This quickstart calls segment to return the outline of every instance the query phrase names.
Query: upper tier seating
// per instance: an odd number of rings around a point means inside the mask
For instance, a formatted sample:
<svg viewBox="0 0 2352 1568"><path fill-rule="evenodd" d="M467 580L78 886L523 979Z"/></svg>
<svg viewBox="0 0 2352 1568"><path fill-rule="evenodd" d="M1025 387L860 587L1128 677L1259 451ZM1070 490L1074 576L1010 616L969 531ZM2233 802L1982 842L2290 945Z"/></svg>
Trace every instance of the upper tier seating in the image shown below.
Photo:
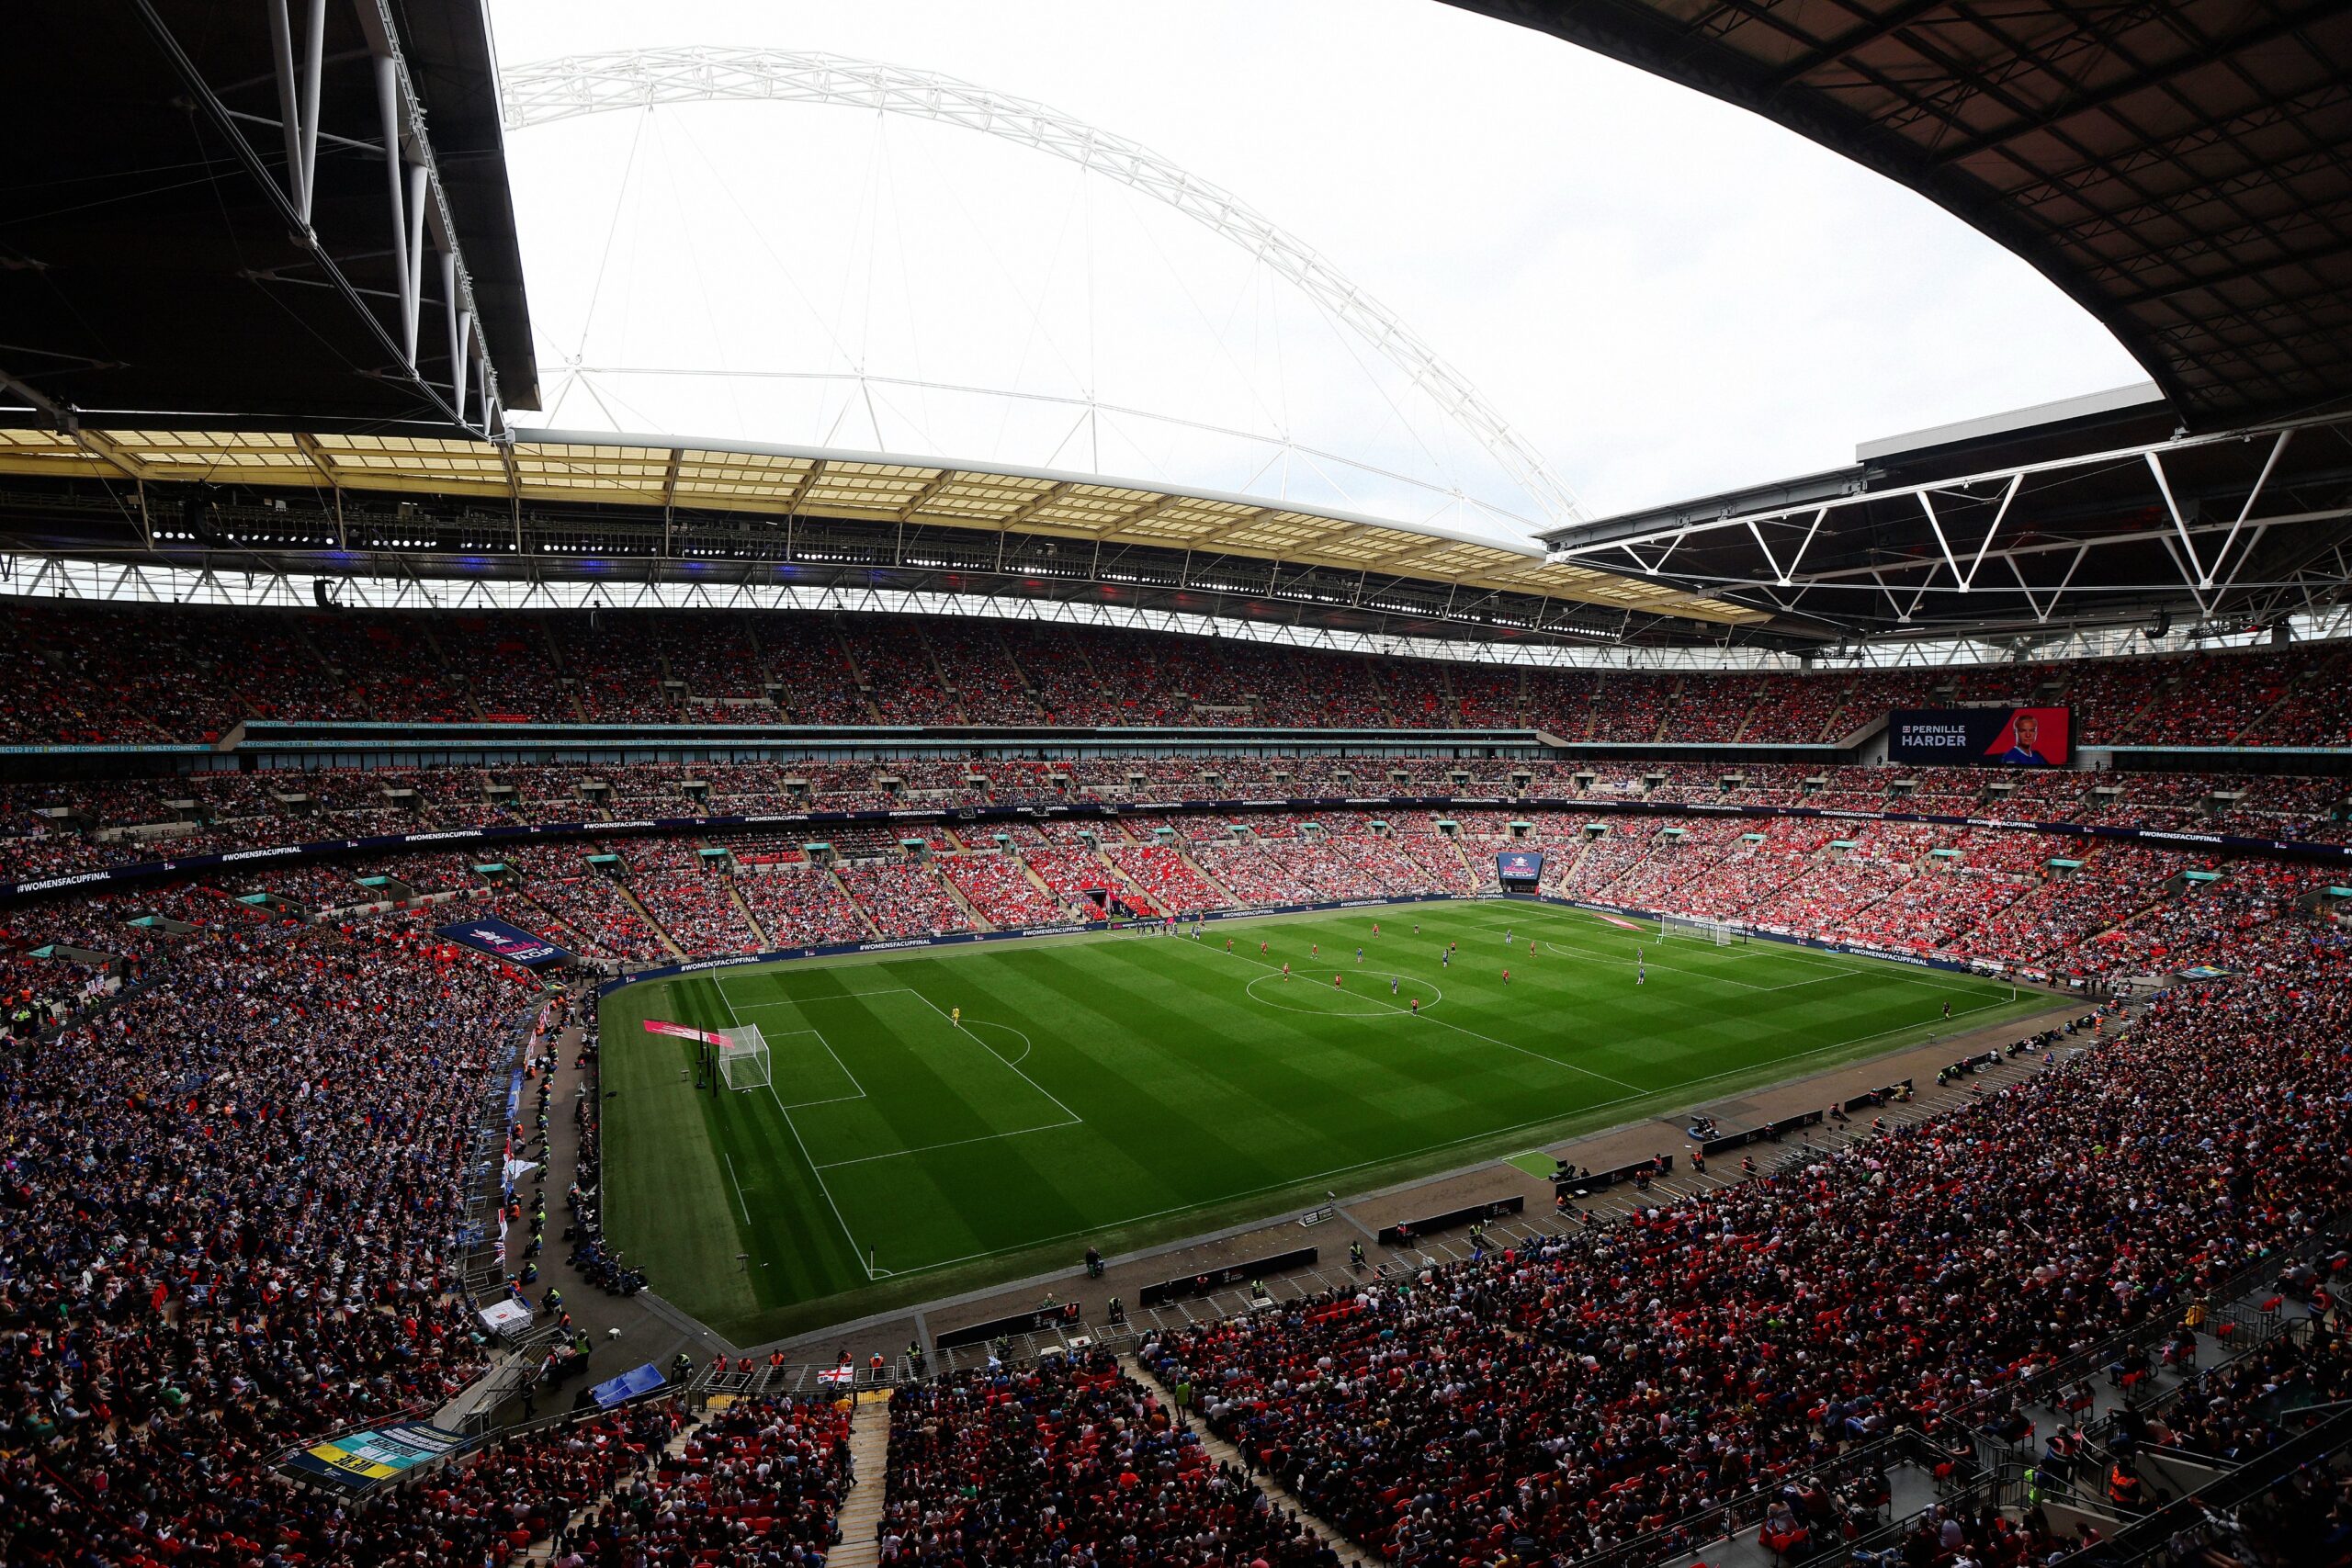
<svg viewBox="0 0 2352 1568"><path fill-rule="evenodd" d="M2028 701L2074 707L2079 744L2341 746L2352 741L2352 710L2335 698L2346 655L2334 644L1960 670L1682 672L1523 669L1365 658L1244 640L1065 626L787 612L654 611L452 613L290 611L142 604L136 609L12 598L0 632L0 658L27 673L0 705L0 741L79 743L212 739L246 719L404 722L936 724L1543 729L1570 741L1838 742L1896 707Z"/></svg>

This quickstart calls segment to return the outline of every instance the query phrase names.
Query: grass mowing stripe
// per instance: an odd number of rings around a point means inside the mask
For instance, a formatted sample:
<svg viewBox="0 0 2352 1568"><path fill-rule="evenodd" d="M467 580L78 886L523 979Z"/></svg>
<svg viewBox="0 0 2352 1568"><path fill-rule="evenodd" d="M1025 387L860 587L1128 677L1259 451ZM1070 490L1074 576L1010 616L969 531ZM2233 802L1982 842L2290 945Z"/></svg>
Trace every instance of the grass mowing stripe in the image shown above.
<svg viewBox="0 0 2352 1568"><path fill-rule="evenodd" d="M865 1257L825 1180L821 1170L808 1155L790 1111L775 1090L772 1072L767 1087L770 1097L799 1150L802 1159L810 1171L849 1244L854 1260ZM741 1021L721 983L713 982L712 988L727 1010L729 1020L738 1028ZM870 1280L873 1276L872 1269L862 1263Z"/></svg>
<svg viewBox="0 0 2352 1568"><path fill-rule="evenodd" d="M1779 943L1679 954L1692 972L1656 975L1639 991L1581 911L1464 902L1258 919L1223 928L1239 952L1188 937L1094 936L807 962L642 984L604 999L614 1079L630 1089L611 1106L615 1243L651 1268L656 1290L742 1344L1051 1266L1072 1266L1080 1238L1116 1251L1322 1201L1329 1186L1366 1187L1515 1152L1626 1116L1638 1102L1680 1111L1687 1097L1945 1029L1903 970L1863 961L1827 976ZM788 1046L768 1097L650 1090L682 1057L634 1039L635 1019L650 1013L708 1024L731 1018L814 1026L822 1044ZM2038 1006L1962 979L1969 1024ZM1566 953L1524 965L1495 951L1507 923L1520 942L1558 937ZM831 1095L855 1082L868 1098L821 1106L786 1105L778 1090L799 1078ZM1386 989L1389 976L1423 995L1427 1030ZM740 1249L755 1259L747 1280L732 1257ZM1299 980L1273 980L1286 958ZM1458 938L1450 967L1435 955Z"/></svg>
<svg viewBox="0 0 2352 1568"><path fill-rule="evenodd" d="M1004 1065L1058 1107L1074 1122L1082 1122L1084 1119L1046 1090L1016 1064L1005 1061ZM956 1024L947 1010L941 1009L936 1002L915 988L909 987L910 991L922 1000L953 1028ZM991 1056L998 1055L990 1050ZM998 1056L1000 1063L1004 1059Z"/></svg>
<svg viewBox="0 0 2352 1568"><path fill-rule="evenodd" d="M1421 1018L1506 1049L1596 1077L1618 1087L1638 1093L1645 1091L1623 1080L1487 1035L1436 1017L1433 1010L1424 1013L1414 1012L1412 1009L1382 1002L1375 996L1373 999L1374 1006L1396 1014ZM1236 953L1246 962L1272 970L1273 965Z"/></svg>

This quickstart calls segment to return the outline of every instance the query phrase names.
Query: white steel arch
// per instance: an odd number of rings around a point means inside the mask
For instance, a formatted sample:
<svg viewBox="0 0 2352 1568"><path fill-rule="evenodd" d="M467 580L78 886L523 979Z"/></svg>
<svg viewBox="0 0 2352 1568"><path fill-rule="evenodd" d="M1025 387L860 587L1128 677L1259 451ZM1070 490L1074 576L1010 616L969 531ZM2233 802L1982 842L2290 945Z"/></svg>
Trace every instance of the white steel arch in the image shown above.
<svg viewBox="0 0 2352 1568"><path fill-rule="evenodd" d="M1583 509L1569 488L1469 382L1388 310L1313 250L1231 194L1188 173L1133 141L1074 119L1037 102L1001 95L955 77L821 52L746 48L684 46L563 57L510 67L502 73L504 124L514 130L599 113L701 100L776 101L854 107L964 127L1073 163L1170 206L1241 248L1298 288L1407 375L1419 390L1481 444L1498 464L1559 525L1585 520Z"/></svg>

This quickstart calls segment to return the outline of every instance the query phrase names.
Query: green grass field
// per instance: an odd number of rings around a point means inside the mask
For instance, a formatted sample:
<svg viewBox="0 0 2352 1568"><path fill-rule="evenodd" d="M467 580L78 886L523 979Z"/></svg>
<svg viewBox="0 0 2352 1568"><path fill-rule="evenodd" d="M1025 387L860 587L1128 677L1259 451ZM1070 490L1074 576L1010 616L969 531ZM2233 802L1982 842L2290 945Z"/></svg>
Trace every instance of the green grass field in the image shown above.
<svg viewBox="0 0 2352 1568"><path fill-rule="evenodd" d="M1765 942L1730 947L1636 935L1581 911L1516 902L1446 902L1214 924L1203 939L1102 934L739 968L625 987L604 1001L608 1234L666 1297L743 1345L1074 1261L1089 1242L1108 1253L1279 1213L1287 1206L1526 1151L1570 1134L1692 1106L1736 1089L2048 1009L2050 997L1970 977ZM773 1052L770 1089L711 1094L692 1085L693 1043L642 1032L647 1017L707 1028L756 1023ZM1634 985L1635 943L1648 957L1647 983Z"/></svg>

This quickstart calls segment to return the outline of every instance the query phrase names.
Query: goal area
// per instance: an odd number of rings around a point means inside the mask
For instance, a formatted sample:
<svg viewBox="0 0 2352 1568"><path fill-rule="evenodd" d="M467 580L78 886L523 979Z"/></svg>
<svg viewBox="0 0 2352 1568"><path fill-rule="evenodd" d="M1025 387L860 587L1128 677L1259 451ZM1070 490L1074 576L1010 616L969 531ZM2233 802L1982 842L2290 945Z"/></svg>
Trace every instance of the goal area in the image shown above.
<svg viewBox="0 0 2352 1568"><path fill-rule="evenodd" d="M718 1032L724 1038L718 1047L718 1081L729 1090L750 1090L769 1087L772 1083L770 1049L756 1025L740 1025Z"/></svg>
<svg viewBox="0 0 2352 1568"><path fill-rule="evenodd" d="M1660 941L1683 940L1706 942L1721 946L1748 943L1750 937L1746 928L1729 921L1668 915L1660 918Z"/></svg>

